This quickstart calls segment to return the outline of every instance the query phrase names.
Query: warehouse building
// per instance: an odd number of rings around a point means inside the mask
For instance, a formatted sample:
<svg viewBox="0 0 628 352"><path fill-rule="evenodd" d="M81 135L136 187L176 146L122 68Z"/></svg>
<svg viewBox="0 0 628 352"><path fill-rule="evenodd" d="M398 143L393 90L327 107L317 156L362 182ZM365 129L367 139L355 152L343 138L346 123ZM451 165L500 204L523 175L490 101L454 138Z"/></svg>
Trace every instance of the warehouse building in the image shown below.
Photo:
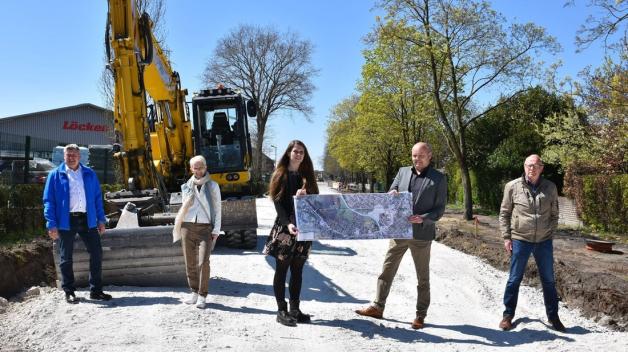
<svg viewBox="0 0 628 352"><path fill-rule="evenodd" d="M0 173L2 169L3 161L6 168L13 160L23 159L27 148L29 152L29 159L40 158L52 160L57 163L63 159L58 149L54 155L55 147L73 143L83 146L100 146L111 145L114 139L113 120L113 111L88 103L56 109L0 118ZM274 168L274 161L264 154L262 172L269 178ZM89 156L82 155L82 160L95 169L106 168L110 173L111 169L98 164L97 160ZM29 145L27 146L27 135ZM255 157L256 151L253 151Z"/></svg>
<svg viewBox="0 0 628 352"><path fill-rule="evenodd" d="M50 153L55 146L73 143L86 146L111 144L114 135L113 130L113 111L88 103L50 110L0 118L0 149L4 153L20 148L24 143L26 135L31 137L31 151L40 155L46 151Z"/></svg>

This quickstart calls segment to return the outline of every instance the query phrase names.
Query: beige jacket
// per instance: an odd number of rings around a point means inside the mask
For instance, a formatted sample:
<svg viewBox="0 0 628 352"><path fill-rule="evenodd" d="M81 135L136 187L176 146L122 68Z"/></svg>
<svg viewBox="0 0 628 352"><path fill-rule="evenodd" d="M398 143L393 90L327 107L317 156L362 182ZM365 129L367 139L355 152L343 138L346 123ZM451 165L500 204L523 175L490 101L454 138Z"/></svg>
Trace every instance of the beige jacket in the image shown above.
<svg viewBox="0 0 628 352"><path fill-rule="evenodd" d="M221 197L219 185L210 178L203 188L205 194L199 194L195 189L194 176L191 176L189 180L181 186L182 192L182 205L175 218L175 223L173 229L173 244L181 239L181 227L187 213L192 204L196 199L200 200L201 206L210 219L212 227L212 235L219 235L221 230Z"/></svg>
<svg viewBox="0 0 628 352"><path fill-rule="evenodd" d="M550 239L557 228L559 214L558 207L558 196L556 187L554 183L541 177L536 196L533 196L532 189L526 182L523 176L506 184L505 188L499 216L500 228L503 239L513 239L522 240L527 242L538 243Z"/></svg>

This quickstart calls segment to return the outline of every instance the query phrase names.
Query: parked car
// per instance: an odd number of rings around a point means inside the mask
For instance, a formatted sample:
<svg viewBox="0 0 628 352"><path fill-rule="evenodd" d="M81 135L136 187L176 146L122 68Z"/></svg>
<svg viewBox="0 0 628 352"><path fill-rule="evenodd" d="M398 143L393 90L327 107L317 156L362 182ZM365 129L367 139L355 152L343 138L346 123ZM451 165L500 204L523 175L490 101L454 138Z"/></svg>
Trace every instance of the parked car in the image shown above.
<svg viewBox="0 0 628 352"><path fill-rule="evenodd" d="M29 160L29 165L27 183L37 183L41 184L45 183L48 173L56 167L52 162L46 159L35 158L34 160ZM14 160L11 164L11 177L12 183L16 184L25 183L24 180L24 160Z"/></svg>

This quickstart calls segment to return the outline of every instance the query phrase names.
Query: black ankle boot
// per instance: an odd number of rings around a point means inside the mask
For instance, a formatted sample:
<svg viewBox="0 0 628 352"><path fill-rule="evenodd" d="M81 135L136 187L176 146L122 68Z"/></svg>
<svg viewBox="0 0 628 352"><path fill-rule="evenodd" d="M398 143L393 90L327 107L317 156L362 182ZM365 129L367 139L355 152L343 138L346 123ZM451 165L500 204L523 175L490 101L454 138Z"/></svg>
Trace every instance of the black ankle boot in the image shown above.
<svg viewBox="0 0 628 352"><path fill-rule="evenodd" d="M293 327L297 325L297 319L293 317L289 314L287 310L279 310L277 313L277 317L276 319L280 324Z"/></svg>
<svg viewBox="0 0 628 352"><path fill-rule="evenodd" d="M289 315L294 318L297 322L302 323L309 323L311 320L311 316L300 311L299 306L301 301L297 300L291 300L290 303L290 308Z"/></svg>

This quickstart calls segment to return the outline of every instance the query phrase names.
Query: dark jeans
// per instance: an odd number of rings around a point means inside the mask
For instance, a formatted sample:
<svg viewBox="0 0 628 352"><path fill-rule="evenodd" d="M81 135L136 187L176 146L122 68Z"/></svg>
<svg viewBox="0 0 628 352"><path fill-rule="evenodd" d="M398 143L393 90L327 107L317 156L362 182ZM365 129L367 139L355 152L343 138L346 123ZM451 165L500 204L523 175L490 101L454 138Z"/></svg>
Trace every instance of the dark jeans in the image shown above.
<svg viewBox="0 0 628 352"><path fill-rule="evenodd" d="M100 236L96 228L89 229L87 226L87 220L86 216L71 216L70 221L71 227L70 231L60 230L59 233L58 245L60 258L60 269L62 277L62 287L65 292L71 292L75 291L74 283L73 262L73 251L76 233L80 236L90 256L90 266L89 284L91 292L98 292L102 291L102 250Z"/></svg>
<svg viewBox="0 0 628 352"><path fill-rule="evenodd" d="M305 257L295 256L285 260L276 259L276 266L273 283L274 292L276 300L277 301L279 310L286 310L285 293L285 285L288 269L290 269L289 291L290 297L290 301L299 301L302 284L302 276L304 265L306 261Z"/></svg>
<svg viewBox="0 0 628 352"><path fill-rule="evenodd" d="M529 256L533 254L536 262L543 290L543 294L547 317L550 319L554 319L558 318L558 296L555 286L553 266L553 247L552 240L550 239L539 243L534 243L517 240L512 241L513 248L512 253L510 269L510 275L506 287L504 295L504 302L505 308L503 315L514 316L517 304L519 289L525 270Z"/></svg>

